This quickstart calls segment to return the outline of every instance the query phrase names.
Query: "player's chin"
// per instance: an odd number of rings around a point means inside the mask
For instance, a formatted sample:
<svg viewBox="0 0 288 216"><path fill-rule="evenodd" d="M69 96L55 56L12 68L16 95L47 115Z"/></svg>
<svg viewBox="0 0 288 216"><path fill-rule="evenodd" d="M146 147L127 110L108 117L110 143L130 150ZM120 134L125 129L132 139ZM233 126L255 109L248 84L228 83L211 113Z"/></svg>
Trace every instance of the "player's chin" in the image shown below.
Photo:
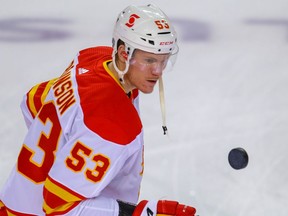
<svg viewBox="0 0 288 216"><path fill-rule="evenodd" d="M144 86L141 88L139 88L140 91L145 94L149 94L153 92L154 88L154 86Z"/></svg>
<svg viewBox="0 0 288 216"><path fill-rule="evenodd" d="M143 93L148 94L152 93L157 82L158 81L152 80L145 80L147 81L140 83L142 84L138 86L138 89Z"/></svg>

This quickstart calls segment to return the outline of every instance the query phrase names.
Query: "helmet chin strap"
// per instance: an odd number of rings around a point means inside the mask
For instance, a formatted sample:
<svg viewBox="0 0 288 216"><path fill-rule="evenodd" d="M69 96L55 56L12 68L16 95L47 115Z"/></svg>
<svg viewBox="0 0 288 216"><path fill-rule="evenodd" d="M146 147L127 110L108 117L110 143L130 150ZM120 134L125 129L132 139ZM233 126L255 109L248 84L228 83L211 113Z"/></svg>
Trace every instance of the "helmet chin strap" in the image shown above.
<svg viewBox="0 0 288 216"><path fill-rule="evenodd" d="M118 74L120 83L123 84L125 83L124 78L124 76L127 72L129 68L130 62L130 60L134 51L134 48L132 46L128 46L125 42L125 52L126 56L124 57L125 59L125 67L123 71L120 70L117 66L116 62L116 58L117 50L114 48L113 52L112 57L113 64L115 69Z"/></svg>
<svg viewBox="0 0 288 216"><path fill-rule="evenodd" d="M117 67L115 55L117 54L113 53L112 59L113 63L115 69L118 74L120 83L123 84L125 83L124 78L124 76L127 72L129 68L129 63L128 59L126 60L125 61L125 69L122 71Z"/></svg>
<svg viewBox="0 0 288 216"><path fill-rule="evenodd" d="M162 117L162 126L164 134L165 135L167 134L168 130L166 124L166 113L165 104L164 89L162 75L159 79L159 92L160 102Z"/></svg>

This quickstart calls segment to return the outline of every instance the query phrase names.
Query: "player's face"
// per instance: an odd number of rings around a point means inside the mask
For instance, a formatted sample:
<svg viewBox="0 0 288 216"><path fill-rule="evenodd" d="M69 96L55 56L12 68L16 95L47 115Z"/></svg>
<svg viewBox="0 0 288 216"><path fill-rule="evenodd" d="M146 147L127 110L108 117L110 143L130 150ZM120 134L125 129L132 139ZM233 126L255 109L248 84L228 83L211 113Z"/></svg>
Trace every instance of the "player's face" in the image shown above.
<svg viewBox="0 0 288 216"><path fill-rule="evenodd" d="M170 54L155 54L147 52L140 50L135 50L135 51L132 58L131 57L129 69L126 75L125 76L130 85L140 90L141 92L146 93L150 93L153 91L154 87L158 80L162 75L163 71L165 68L169 58Z"/></svg>

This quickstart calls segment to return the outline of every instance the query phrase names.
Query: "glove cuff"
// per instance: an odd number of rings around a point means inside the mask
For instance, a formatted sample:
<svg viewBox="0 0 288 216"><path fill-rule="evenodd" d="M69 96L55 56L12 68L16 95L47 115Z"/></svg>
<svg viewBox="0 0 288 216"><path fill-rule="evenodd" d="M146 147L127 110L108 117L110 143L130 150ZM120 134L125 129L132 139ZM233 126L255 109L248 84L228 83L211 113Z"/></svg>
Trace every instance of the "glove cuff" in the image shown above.
<svg viewBox="0 0 288 216"><path fill-rule="evenodd" d="M153 201L142 200L136 207L134 211L132 216L142 216L153 215L155 216L157 213L157 202L159 201L155 201L151 200Z"/></svg>
<svg viewBox="0 0 288 216"><path fill-rule="evenodd" d="M136 207L134 204L129 203L119 200L117 200L119 207L119 216L132 216L133 213Z"/></svg>

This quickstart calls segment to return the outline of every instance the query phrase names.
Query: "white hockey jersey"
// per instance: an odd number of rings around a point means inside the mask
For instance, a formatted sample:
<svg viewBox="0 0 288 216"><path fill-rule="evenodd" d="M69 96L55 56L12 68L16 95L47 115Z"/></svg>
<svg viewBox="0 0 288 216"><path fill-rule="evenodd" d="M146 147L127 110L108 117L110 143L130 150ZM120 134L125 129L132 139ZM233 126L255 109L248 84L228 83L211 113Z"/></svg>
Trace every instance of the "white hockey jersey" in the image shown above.
<svg viewBox="0 0 288 216"><path fill-rule="evenodd" d="M119 83L108 69L107 63L111 61L112 47L95 47L80 51L72 63L60 77L34 86L25 96L21 106L28 128L28 132L26 136L15 167L1 192L0 198L10 215L113 215L118 216L118 207L116 199L137 203L143 170L143 138L142 125L139 116L138 90L134 90L129 98Z"/></svg>

